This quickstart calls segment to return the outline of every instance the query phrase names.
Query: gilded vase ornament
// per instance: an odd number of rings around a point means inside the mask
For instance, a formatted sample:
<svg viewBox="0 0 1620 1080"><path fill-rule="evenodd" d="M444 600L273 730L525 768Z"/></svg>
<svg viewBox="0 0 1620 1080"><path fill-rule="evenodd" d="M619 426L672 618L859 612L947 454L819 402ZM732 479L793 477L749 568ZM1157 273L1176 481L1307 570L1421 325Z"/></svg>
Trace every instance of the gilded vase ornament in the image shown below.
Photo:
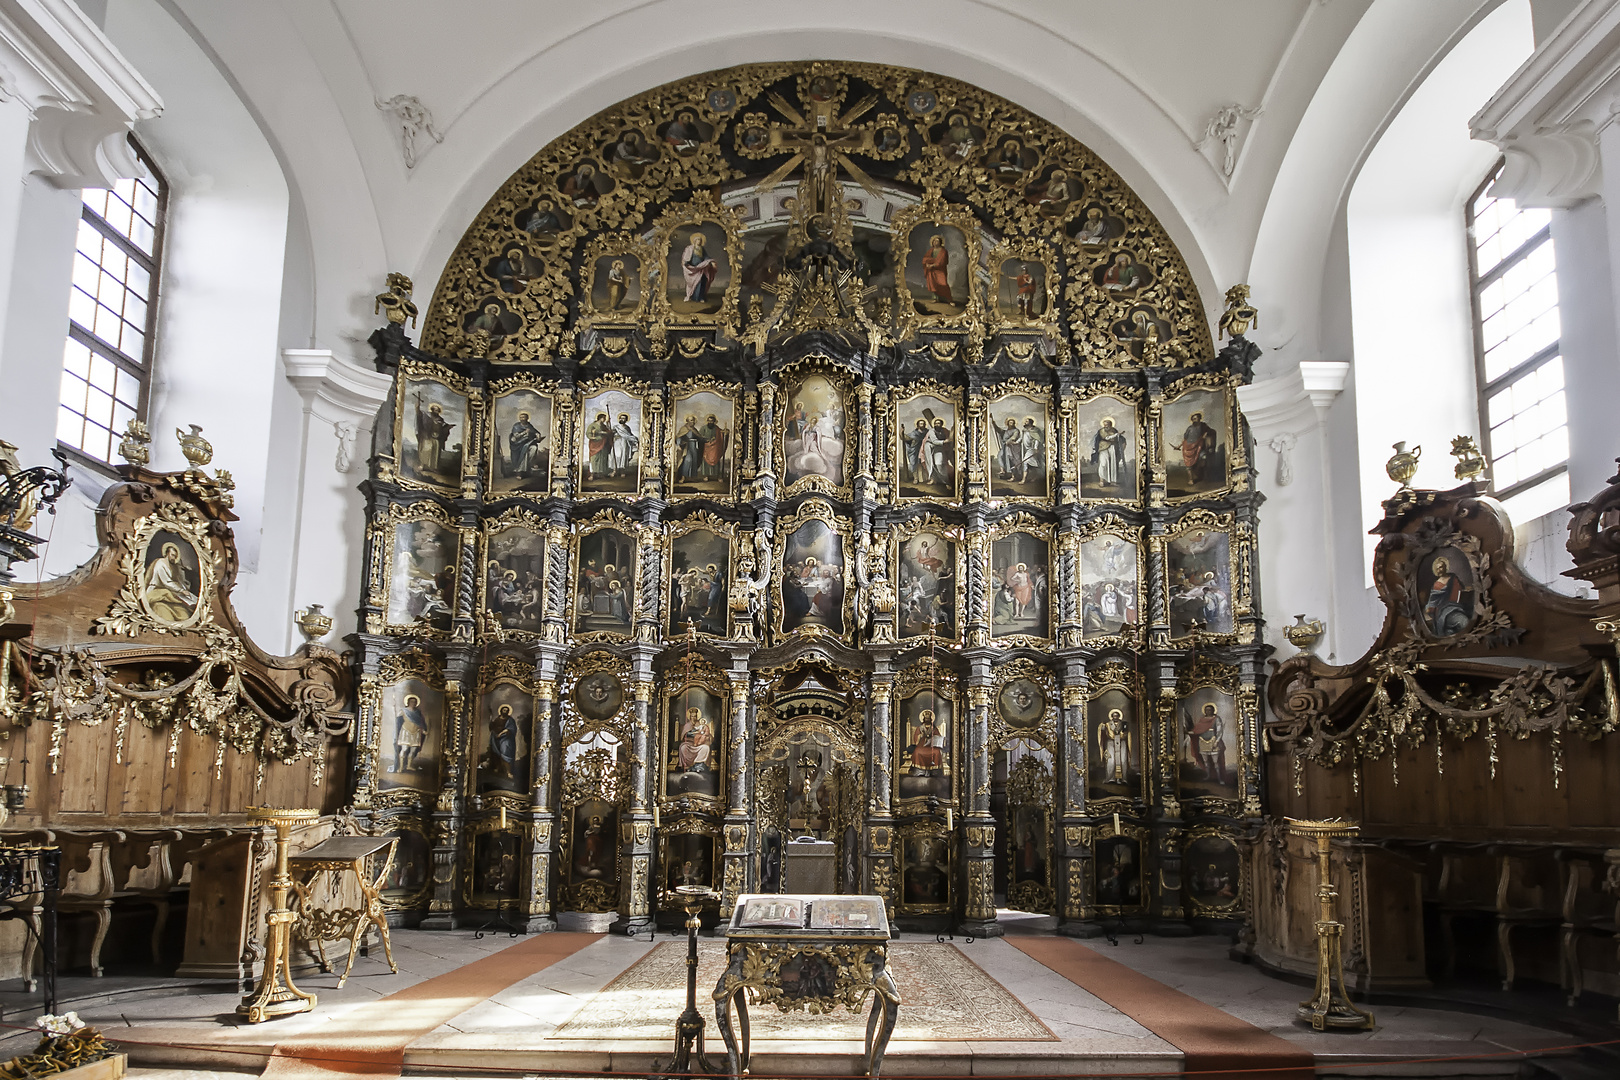
<svg viewBox="0 0 1620 1080"><path fill-rule="evenodd" d="M408 320L414 329L418 313L417 307L411 298L413 290L413 284L410 278L401 273L389 273L386 280L387 290L375 296L374 313L384 313L390 323L401 326Z"/></svg>
<svg viewBox="0 0 1620 1080"><path fill-rule="evenodd" d="M1422 450L1421 446L1414 447L1411 451L1407 451L1405 441L1398 441L1393 444L1394 453L1386 463L1386 472L1389 478L1397 482L1402 490L1410 490L1410 480L1415 476Z"/></svg>
<svg viewBox="0 0 1620 1080"><path fill-rule="evenodd" d="M128 423L117 449L120 456L130 464L138 466L149 465L151 436L146 425L143 421L132 419Z"/></svg>
<svg viewBox="0 0 1620 1080"><path fill-rule="evenodd" d="M1454 475L1459 481L1471 482L1482 478L1486 470L1487 464L1482 452L1474 437L1467 435L1459 435L1452 440L1450 454L1458 459L1454 469Z"/></svg>
<svg viewBox="0 0 1620 1080"><path fill-rule="evenodd" d="M323 605L311 604L306 609L295 612L295 619L306 639L311 642L316 642L330 632L333 624L332 617L323 613Z"/></svg>
<svg viewBox="0 0 1620 1080"><path fill-rule="evenodd" d="M1227 306L1219 321L1218 328L1222 338L1229 336L1235 338L1244 337L1251 325L1258 325L1258 311L1249 301L1250 287L1246 284L1236 284L1227 290L1225 297Z"/></svg>
<svg viewBox="0 0 1620 1080"><path fill-rule="evenodd" d="M1303 653L1313 654L1316 646L1325 633L1325 624L1321 619L1309 618L1303 614L1296 614L1294 624L1284 628L1283 634L1288 641Z"/></svg>
<svg viewBox="0 0 1620 1080"><path fill-rule="evenodd" d="M212 444L201 435L202 429L200 425L191 424L189 434L176 427L176 434L183 453L192 469L200 469L212 461L213 451Z"/></svg>

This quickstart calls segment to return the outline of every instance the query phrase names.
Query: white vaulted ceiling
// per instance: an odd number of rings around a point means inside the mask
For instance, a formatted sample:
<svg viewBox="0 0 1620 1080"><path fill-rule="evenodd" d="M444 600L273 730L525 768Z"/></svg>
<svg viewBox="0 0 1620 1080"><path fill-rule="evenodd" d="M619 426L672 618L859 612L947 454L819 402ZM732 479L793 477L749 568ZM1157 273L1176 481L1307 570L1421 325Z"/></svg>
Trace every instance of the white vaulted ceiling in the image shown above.
<svg viewBox="0 0 1620 1080"><path fill-rule="evenodd" d="M235 81L276 147L307 222L315 312L309 336L331 347L359 341L375 323L369 299L388 269L410 273L424 305L446 257L474 215L499 184L546 143L605 107L669 80L749 61L819 58L882 62L931 70L980 85L1044 116L1092 147L1133 185L1182 249L1208 305L1218 307L1221 289L1248 276L1284 164L1322 197L1289 191L1287 205L1312 207L1324 232L1370 141L1441 52L1498 0L823 0L813 3L754 0L602 0L589 4L536 0L293 0L164 0ZM1212 114L1228 104L1259 109L1229 182L1220 174L1218 151L1194 146ZM412 94L431 110L444 142L419 141L420 162L406 170L395 124L374 102ZM1273 259L1319 259L1322 247L1291 221L1271 225ZM1305 168L1288 156L1301 139L1340 149L1326 168ZM1371 42L1347 62L1344 47L1373 12ZM1272 268L1273 276L1301 292L1300 268ZM1344 102L1312 102L1324 86ZM1306 132L1315 114L1334 129Z"/></svg>

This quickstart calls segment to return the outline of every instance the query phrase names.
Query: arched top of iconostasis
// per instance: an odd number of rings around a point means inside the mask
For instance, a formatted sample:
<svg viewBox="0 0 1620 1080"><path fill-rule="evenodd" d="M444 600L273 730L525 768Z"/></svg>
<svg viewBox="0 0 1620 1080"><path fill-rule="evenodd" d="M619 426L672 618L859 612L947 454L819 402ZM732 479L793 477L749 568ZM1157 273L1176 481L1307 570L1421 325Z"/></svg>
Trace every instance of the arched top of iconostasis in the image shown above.
<svg viewBox="0 0 1620 1080"><path fill-rule="evenodd" d="M671 82L599 113L543 148L493 195L461 239L440 279L422 332L422 349L444 357L486 355L500 363L543 363L574 352L577 332L608 327L706 329L734 339L772 313L795 255L819 239L836 246L841 291L853 286L863 312L846 327L864 334L879 328L901 341L935 330L1040 340L1052 360L1109 368L1141 367L1145 338L1157 342L1161 364L1186 367L1213 359L1210 329L1189 268L1160 223L1115 171L1074 138L1020 106L960 81L915 70L862 63L808 61L740 66ZM709 310L685 299L679 264L695 230L710 234L706 246L720 265ZM937 232L971 273L953 268L950 305L931 294L922 259ZM803 203L815 175L828 176L837 213L830 236L820 236ZM837 304L821 305L822 319L797 328L838 328ZM1034 277L1034 300L1021 304L1019 274ZM798 307L810 311L800 273Z"/></svg>

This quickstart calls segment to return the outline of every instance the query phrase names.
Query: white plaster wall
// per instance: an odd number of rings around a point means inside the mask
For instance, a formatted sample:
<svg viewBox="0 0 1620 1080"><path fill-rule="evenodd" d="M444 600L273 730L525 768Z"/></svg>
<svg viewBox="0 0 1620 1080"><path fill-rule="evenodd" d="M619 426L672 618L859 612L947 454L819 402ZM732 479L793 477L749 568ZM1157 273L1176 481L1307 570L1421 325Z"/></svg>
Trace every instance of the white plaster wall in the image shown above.
<svg viewBox="0 0 1620 1080"><path fill-rule="evenodd" d="M1381 502L1395 490L1383 469L1396 441L1423 448L1414 487L1446 488L1455 484L1448 452L1452 437L1479 433L1463 205L1498 156L1494 147L1471 140L1467 121L1515 71L1534 49L1528 0L1510 0L1485 18L1439 62L1384 132L1363 165L1349 196L1347 221L1359 429L1358 463L1363 530L1382 518ZM1371 584L1372 537L1363 542L1367 584Z"/></svg>
<svg viewBox="0 0 1620 1080"><path fill-rule="evenodd" d="M278 341L289 192L276 159L244 106L198 46L153 0L109 0L104 29L123 54L170 102L164 117L137 125L137 132L171 185L149 414L154 468L184 468L173 429L198 422L216 449L213 467L230 470L238 486L236 540L243 564L235 600L250 629L283 639L289 617L284 601L289 560L268 559L269 575L259 573L269 466L288 464L271 432L272 397L279 376ZM55 430L79 196L29 176L21 183L13 264L27 269L11 276L1 354L6 437L19 445L25 463L48 461ZM34 574L57 576L84 562L96 548L94 508L108 478L77 468L74 487L40 528L52 541ZM0 140L10 115L0 112Z"/></svg>

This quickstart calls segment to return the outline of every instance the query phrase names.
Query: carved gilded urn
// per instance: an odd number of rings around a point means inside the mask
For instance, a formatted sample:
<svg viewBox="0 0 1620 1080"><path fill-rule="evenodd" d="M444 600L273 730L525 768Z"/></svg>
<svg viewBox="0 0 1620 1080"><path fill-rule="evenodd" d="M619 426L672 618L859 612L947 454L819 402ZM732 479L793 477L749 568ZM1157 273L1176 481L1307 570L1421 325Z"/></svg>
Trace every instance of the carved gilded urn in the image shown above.
<svg viewBox="0 0 1620 1080"><path fill-rule="evenodd" d="M1317 644L1325 633L1325 625L1322 620L1314 618L1309 619L1303 614L1296 614L1294 624L1284 628L1283 633L1285 638L1303 653L1312 654Z"/></svg>
<svg viewBox="0 0 1620 1080"><path fill-rule="evenodd" d="M1422 450L1421 446L1414 447L1409 453L1403 440L1393 444L1394 453L1386 463L1386 473L1390 478L1398 483L1403 490L1410 488L1410 481L1415 475Z"/></svg>
<svg viewBox="0 0 1620 1080"><path fill-rule="evenodd" d="M211 462L213 451L211 443L202 436L201 425L191 424L189 434L176 427L176 434L183 453L192 469L199 469Z"/></svg>
<svg viewBox="0 0 1620 1080"><path fill-rule="evenodd" d="M311 642L317 641L330 632L333 624L332 617L323 613L323 605L311 604L306 609L295 612L295 619L307 640Z"/></svg>

